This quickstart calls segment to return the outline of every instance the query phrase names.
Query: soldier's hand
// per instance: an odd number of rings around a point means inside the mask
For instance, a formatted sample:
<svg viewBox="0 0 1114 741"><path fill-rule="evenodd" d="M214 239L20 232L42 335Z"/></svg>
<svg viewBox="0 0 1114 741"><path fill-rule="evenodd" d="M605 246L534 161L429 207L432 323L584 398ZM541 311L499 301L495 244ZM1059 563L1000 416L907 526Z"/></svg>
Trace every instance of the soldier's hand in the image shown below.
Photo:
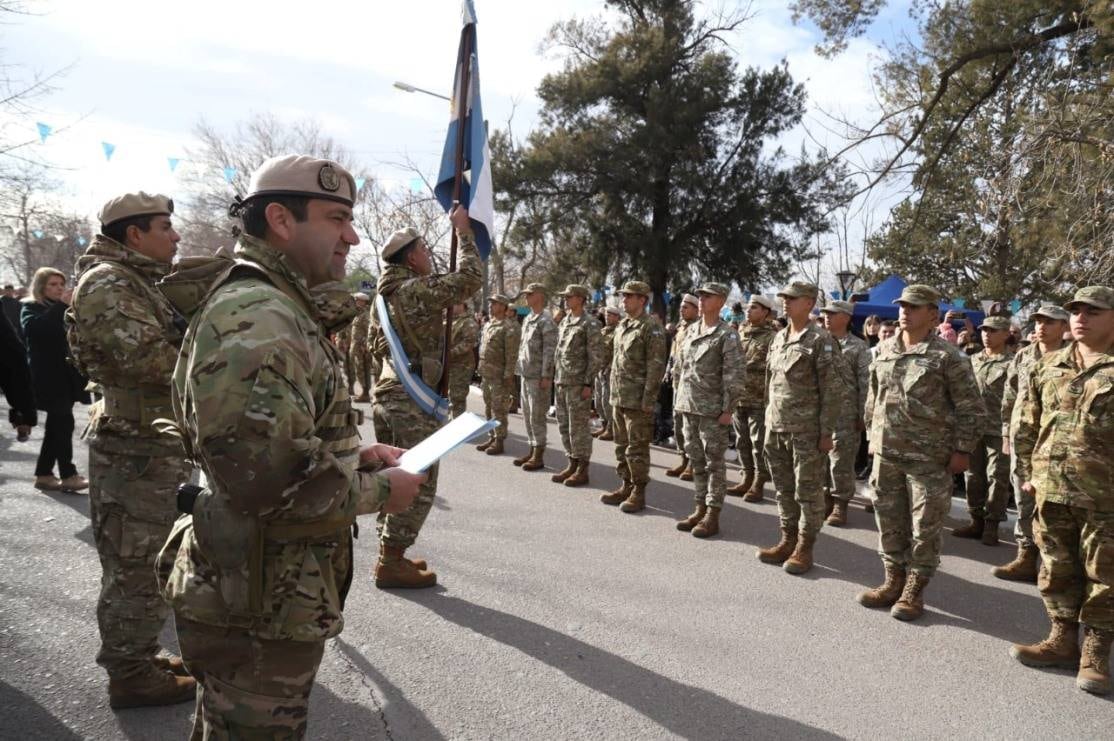
<svg viewBox="0 0 1114 741"><path fill-rule="evenodd" d="M1032 482L1027 481L1023 483L1021 488L1028 494L1035 497L1036 493L1036 489Z"/></svg>
<svg viewBox="0 0 1114 741"><path fill-rule="evenodd" d="M457 204L451 211L449 216L452 226L459 232L471 232L471 226L467 209Z"/></svg>
<svg viewBox="0 0 1114 741"><path fill-rule="evenodd" d="M822 435L819 440L818 445L818 450L823 453L828 453L834 448L834 444L832 435Z"/></svg>
<svg viewBox="0 0 1114 741"><path fill-rule="evenodd" d="M396 467L384 470L380 474L387 477L390 483L390 491L389 498L383 506L382 511L392 515L404 512L410 507L419 490L420 485L424 483L428 477L424 474L413 474Z"/></svg>
<svg viewBox="0 0 1114 741"><path fill-rule="evenodd" d="M717 419L718 424L726 426L732 423L732 411L724 411Z"/></svg>
<svg viewBox="0 0 1114 741"><path fill-rule="evenodd" d="M390 467L398 466L398 458L406 451L404 449L380 443L374 443L361 449L359 455L360 466L381 463L385 466Z"/></svg>
<svg viewBox="0 0 1114 741"><path fill-rule="evenodd" d="M970 466L970 454L958 451L954 451L951 455L947 469L949 473L954 474L962 473L968 470Z"/></svg>

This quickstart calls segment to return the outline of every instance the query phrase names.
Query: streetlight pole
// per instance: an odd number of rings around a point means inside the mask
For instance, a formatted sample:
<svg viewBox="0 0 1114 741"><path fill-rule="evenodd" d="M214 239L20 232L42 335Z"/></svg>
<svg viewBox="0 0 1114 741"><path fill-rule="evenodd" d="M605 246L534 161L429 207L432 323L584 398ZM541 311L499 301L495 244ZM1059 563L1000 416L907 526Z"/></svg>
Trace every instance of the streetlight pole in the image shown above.
<svg viewBox="0 0 1114 741"><path fill-rule="evenodd" d="M857 274L853 271L839 271L837 274L841 290L841 299L846 301L852 290L857 279Z"/></svg>

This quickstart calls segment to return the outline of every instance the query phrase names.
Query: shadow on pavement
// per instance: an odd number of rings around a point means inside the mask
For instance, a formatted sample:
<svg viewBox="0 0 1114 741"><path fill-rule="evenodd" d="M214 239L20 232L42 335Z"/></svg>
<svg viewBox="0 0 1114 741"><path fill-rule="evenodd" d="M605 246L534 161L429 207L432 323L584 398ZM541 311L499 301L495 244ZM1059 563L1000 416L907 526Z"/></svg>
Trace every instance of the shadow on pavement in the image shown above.
<svg viewBox="0 0 1114 741"><path fill-rule="evenodd" d="M518 650L560 671L574 681L626 705L670 732L689 739L739 738L746 737L807 739L834 739L838 736L790 719L749 709L709 691L671 679L618 656L544 626L507 613L436 592L398 595L430 609L444 619Z"/></svg>
<svg viewBox="0 0 1114 741"><path fill-rule="evenodd" d="M385 726L388 731L388 737L409 738L437 741L445 738L420 710L406 699L405 695L382 674L372 664L357 648L338 637L334 643L352 667L371 681L383 696L382 719L375 719L374 722Z"/></svg>
<svg viewBox="0 0 1114 741"><path fill-rule="evenodd" d="M57 741L78 740L82 738L59 720L47 709L38 703L30 696L0 680L0 738L17 739L47 739Z"/></svg>

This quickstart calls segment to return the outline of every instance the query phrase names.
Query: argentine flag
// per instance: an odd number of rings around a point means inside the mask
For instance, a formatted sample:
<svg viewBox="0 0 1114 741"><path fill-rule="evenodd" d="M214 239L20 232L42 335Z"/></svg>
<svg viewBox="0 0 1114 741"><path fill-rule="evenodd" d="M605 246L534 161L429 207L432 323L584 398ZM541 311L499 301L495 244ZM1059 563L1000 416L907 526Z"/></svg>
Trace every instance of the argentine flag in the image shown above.
<svg viewBox="0 0 1114 741"><path fill-rule="evenodd" d="M450 119L435 194L446 213L452 209L455 172L455 158L459 126L464 126L463 157L463 177L459 201L468 209L480 255L485 261L490 253L494 231L494 204L486 126L482 112L475 26L475 12L472 0L463 0L463 25L454 82ZM466 68L469 72L468 88L465 92L466 111L456 110L461 94L462 75ZM465 59L466 50L470 52Z"/></svg>

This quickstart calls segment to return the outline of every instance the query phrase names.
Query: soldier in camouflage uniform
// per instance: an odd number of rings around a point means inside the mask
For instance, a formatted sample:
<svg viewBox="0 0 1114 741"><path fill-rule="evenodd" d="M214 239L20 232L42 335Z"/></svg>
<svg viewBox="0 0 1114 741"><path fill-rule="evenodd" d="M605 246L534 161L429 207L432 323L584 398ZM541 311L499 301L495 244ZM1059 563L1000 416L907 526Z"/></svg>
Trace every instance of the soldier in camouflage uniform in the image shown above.
<svg viewBox="0 0 1114 741"><path fill-rule="evenodd" d="M1009 497L1009 455L1003 451L1002 425L1002 398L1007 375L1013 356L1007 345L1010 329L1010 319L1000 316L988 316L980 326L983 349L970 358L987 413L981 425L979 440L972 454L971 466L965 475L966 500L971 521L968 525L953 530L953 536L981 540L986 545L993 546L999 543L999 523L1006 518L1006 508Z"/></svg>
<svg viewBox="0 0 1114 741"><path fill-rule="evenodd" d="M743 495L745 502L762 502L764 485L770 480L763 450L765 433L765 408L767 401L767 358L770 346L779 328L774 320L774 302L760 295L752 295L748 303L746 321L741 332L741 345L746 369L743 395L733 414L733 425L736 436L736 449L744 477L740 483L727 489L728 494Z"/></svg>
<svg viewBox="0 0 1114 741"><path fill-rule="evenodd" d="M845 526L848 505L855 492L855 463L861 441L861 433L865 428L864 413L869 384L871 353L866 342L850 333L849 328L854 306L846 301L832 301L821 310L827 330L839 342L841 361L840 368L843 379L844 403L839 415L833 441L833 448L828 457L831 485L831 494L827 503L830 509L826 524L834 526Z"/></svg>
<svg viewBox="0 0 1114 741"><path fill-rule="evenodd" d="M673 389L674 401L679 396L684 355L684 351L688 330L700 321L698 296L691 294L684 294L679 310L680 316L671 345L669 358L667 362L666 378L670 381ZM671 477L679 477L687 481L693 480L693 472L686 449L683 419L674 406L674 437L677 449L681 454L681 459L677 466L665 471L665 475Z"/></svg>
<svg viewBox="0 0 1114 741"><path fill-rule="evenodd" d="M99 386L103 397L94 408L88 431L91 517L95 542L102 566L102 579L96 614L102 644L96 660L108 672L110 705L114 708L168 704L193 699L196 686L177 657L160 656L158 637L170 611L161 598L154 575L155 558L177 516L175 494L178 484L189 479L190 472L180 440L157 432L151 424L156 418L170 416L170 379L182 339L184 323L154 284L169 272L179 238L171 222L173 203L165 196L140 193L123 195L106 203L99 215L101 230L76 265L78 280L66 318L70 351L83 373Z"/></svg>
<svg viewBox="0 0 1114 741"><path fill-rule="evenodd" d="M626 317L619 323L614 336L614 350L611 372L611 398L618 474L623 481L616 490L601 496L601 502L610 505L620 505L623 512L636 513L645 508L645 487L649 480L650 457L649 448L653 430L653 411L662 380L666 361L666 337L659 321L645 312L652 293L648 284L640 281L629 281L621 290Z"/></svg>
<svg viewBox="0 0 1114 741"><path fill-rule="evenodd" d="M1033 371L1044 356L1060 349L1063 344L1063 335L1068 329L1069 312L1054 304L1043 304L1033 314L1035 339L1033 343L1015 354L1008 367L1006 382L1002 397L1003 436L1007 455L1011 452L1023 409L1027 401L1028 384ZM1007 565L992 568L991 573L996 577L1006 580L1036 583L1040 556L1033 537L1032 523L1035 506L1035 499L1017 474L1017 456L1011 454L1011 478L1018 514L1014 532L1018 550L1015 559Z"/></svg>
<svg viewBox="0 0 1114 741"><path fill-rule="evenodd" d="M252 175L247 196L232 206L244 223L233 261L225 257L185 259L161 287L192 320L173 377L174 420L163 425L180 433L188 455L203 470L205 488L180 504L193 515L178 519L155 564L163 594L175 611L177 634L187 668L199 683L193 738L303 738L306 732L308 699L327 639L340 633L342 604L352 575L351 527L358 514L407 508L423 478L392 467L382 475L357 470L358 465L394 464L401 450L383 444L359 448L358 418L346 389L342 356L326 338L353 318L356 305L341 281L347 252L359 240L352 226L353 177L332 161L291 155L269 159Z"/></svg>
<svg viewBox="0 0 1114 741"><path fill-rule="evenodd" d="M758 550L757 557L765 563L782 565L786 573L803 574L813 566L813 548L824 519L823 483L826 478L826 454L830 451L843 396L839 374L839 345L827 332L809 319L818 295L817 286L808 283L793 282L779 293L789 325L777 333L771 344L767 360L768 394L764 451L777 493L781 538L775 546Z"/></svg>
<svg viewBox="0 0 1114 741"><path fill-rule="evenodd" d="M743 393L746 372L738 334L734 327L720 318L720 312L727 299L728 287L720 283L707 283L697 291L701 318L688 329L689 336L683 352L678 395L674 405L675 412L683 422L689 458L692 462L695 491L695 509L691 515L677 523L677 529L703 539L719 533L719 517L726 491L725 456L732 413Z"/></svg>
<svg viewBox="0 0 1114 741"><path fill-rule="evenodd" d="M593 317L584 310L590 293L586 286L572 284L561 295L566 301L567 313L558 327L558 338L555 357L556 410L559 430L568 462L564 470L552 476L551 481L571 487L581 486L587 483L592 449L592 439L589 422L593 383L604 361L604 344L599 325Z"/></svg>
<svg viewBox="0 0 1114 741"><path fill-rule="evenodd" d="M368 326L370 319L369 313L361 328L357 331L357 327L361 322L361 314L358 313L356 318L343 330L335 334L335 344L345 355L345 372L347 380L347 389L350 396L355 396L354 384L360 376L360 370L357 364L357 356L360 352L360 345L353 342L355 335L362 337L363 352L366 357L366 349ZM364 312L368 312L369 298L366 293L358 292L352 294L357 306ZM365 387L361 386L361 391L366 387L369 391L371 386ZM364 397L363 401L370 400Z"/></svg>
<svg viewBox="0 0 1114 741"><path fill-rule="evenodd" d="M352 374L349 378L349 389L352 389L353 380L359 380L361 393L354 401L364 403L369 402L372 385L372 372L368 342L368 336L370 324L370 299L368 295L358 291L354 296L356 302L357 314L347 331L350 337L350 347L348 353Z"/></svg>
<svg viewBox="0 0 1114 741"><path fill-rule="evenodd" d="M525 296L531 311L522 322L517 367L517 374L521 380L522 414L525 423L529 452L515 459L511 463L526 470L536 470L543 467L547 428L546 417L554 371L554 358L557 340L557 327L549 313L545 311L546 289L541 283L530 283L518 296Z"/></svg>
<svg viewBox="0 0 1114 741"><path fill-rule="evenodd" d="M603 427L592 435L602 441L613 441L610 396L610 371L614 347L614 332L621 318L622 311L617 307L606 307L604 314L605 318L605 324L601 331L604 342L604 356L603 365L597 377L596 382L594 401L597 412L603 422Z"/></svg>
<svg viewBox="0 0 1114 741"><path fill-rule="evenodd" d="M494 294L488 299L490 319L484 327L480 349L479 369L481 374L486 418L498 420L499 426L490 432L488 440L476 447L490 456L503 454L508 424L507 417L513 394L514 377L520 338L520 329L514 314L509 309L512 300L502 294Z"/></svg>
<svg viewBox="0 0 1114 741"><path fill-rule="evenodd" d="M1093 694L1110 694L1110 653L1114 635L1114 403L1114 289L1102 285L1080 288L1065 308L1070 312L1071 344L1044 357L1031 374L1026 399L1015 436L1015 450L1024 487L1037 499L1033 533L1041 551L1042 566L1037 583L1052 625L1047 639L1031 646L1014 645L1012 656L1028 666L1073 668L1078 664L1077 687ZM1078 643L1079 623L1086 626L1081 650Z"/></svg>
<svg viewBox="0 0 1114 741"><path fill-rule="evenodd" d="M476 352L479 341L479 326L473 315L464 304L455 306L452 331L452 342L450 347L449 396L454 417L460 416L466 409L467 398L472 378L477 367Z"/></svg>
<svg viewBox="0 0 1114 741"><path fill-rule="evenodd" d="M881 586L858 595L858 601L866 607L892 607L891 616L910 621L924 614L923 592L939 563L944 518L950 510L953 476L968 468L984 413L971 364L962 350L933 334L938 321L939 292L927 285L907 285L895 303L899 304L899 334L877 345L877 355L871 367L870 388L865 412L873 464L871 483L875 496L875 513L886 580Z"/></svg>
<svg viewBox="0 0 1114 741"><path fill-rule="evenodd" d="M386 304L392 325L414 371L432 390L438 387L443 371L445 310L468 300L482 285L482 265L466 213L452 220L457 231L459 250L457 272L438 275L433 272L432 251L416 230L410 228L397 231L380 250L385 267L378 281L378 293ZM436 576L422 559L411 560L404 557L405 550L413 544L432 506L436 490L438 465L429 468L429 477L411 508L404 513L381 515L379 519L381 548L375 574L376 586L380 588L421 588L436 585ZM374 391L373 422L377 440L401 447L411 447L430 435L440 426L437 419L424 411L408 393L385 347L385 335L376 317L372 324L373 355L384 360Z"/></svg>

